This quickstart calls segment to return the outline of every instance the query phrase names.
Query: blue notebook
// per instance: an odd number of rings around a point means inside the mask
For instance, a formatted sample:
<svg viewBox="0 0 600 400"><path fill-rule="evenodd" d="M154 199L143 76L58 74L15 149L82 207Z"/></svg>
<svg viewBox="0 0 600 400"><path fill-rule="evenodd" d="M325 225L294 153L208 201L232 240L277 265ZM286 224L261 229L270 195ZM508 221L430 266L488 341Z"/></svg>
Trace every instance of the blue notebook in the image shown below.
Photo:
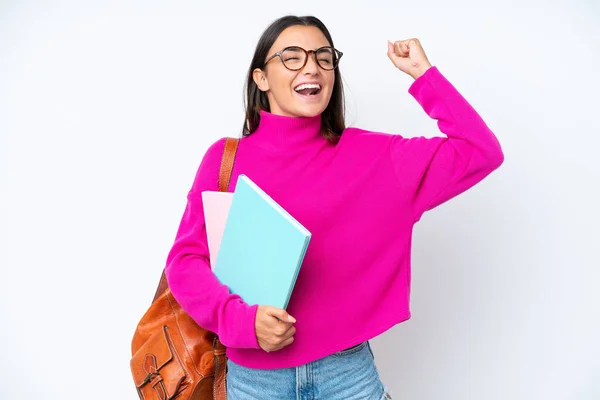
<svg viewBox="0 0 600 400"><path fill-rule="evenodd" d="M268 305L286 309L312 234L246 176L242 174L238 178L213 271L222 284L228 285L231 293L238 294L248 304Z"/></svg>

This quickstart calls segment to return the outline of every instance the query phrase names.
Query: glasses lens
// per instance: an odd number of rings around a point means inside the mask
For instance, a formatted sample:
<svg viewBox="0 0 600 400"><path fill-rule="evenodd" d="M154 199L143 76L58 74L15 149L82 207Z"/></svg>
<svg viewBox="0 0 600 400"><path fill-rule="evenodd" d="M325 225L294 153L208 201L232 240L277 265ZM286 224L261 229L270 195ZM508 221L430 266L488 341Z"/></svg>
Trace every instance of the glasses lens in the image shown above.
<svg viewBox="0 0 600 400"><path fill-rule="evenodd" d="M290 69L295 70L302 68L305 62L306 54L301 48L291 47L286 49L282 52L282 56L283 62L286 67Z"/></svg>
<svg viewBox="0 0 600 400"><path fill-rule="evenodd" d="M334 69L337 64L338 60L337 55L332 47L326 47L318 50L316 54L317 60L319 64L323 69L328 70Z"/></svg>

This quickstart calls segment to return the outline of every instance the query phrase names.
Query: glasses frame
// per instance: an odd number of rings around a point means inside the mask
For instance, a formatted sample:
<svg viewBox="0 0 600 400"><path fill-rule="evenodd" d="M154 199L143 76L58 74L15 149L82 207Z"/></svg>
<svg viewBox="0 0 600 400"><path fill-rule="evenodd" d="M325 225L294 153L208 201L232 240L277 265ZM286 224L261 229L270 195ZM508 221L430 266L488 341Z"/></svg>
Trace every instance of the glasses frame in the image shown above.
<svg viewBox="0 0 600 400"><path fill-rule="evenodd" d="M301 47L297 46L289 46L274 54L265 61L263 68L267 65L267 63L276 57L280 58L281 62L286 69L293 71L298 71L304 68L307 64L310 53L313 53L316 64L322 69L328 71L335 70L338 66L340 60L344 53L340 51L331 46L323 46L315 50L306 50ZM290 49L297 49L302 50L305 54L305 58L304 62L302 66L296 69L289 68L285 63L282 56L282 53ZM337 57L336 62L333 68L329 69L325 68L320 64L318 60L317 53L321 50L326 48L334 51Z"/></svg>

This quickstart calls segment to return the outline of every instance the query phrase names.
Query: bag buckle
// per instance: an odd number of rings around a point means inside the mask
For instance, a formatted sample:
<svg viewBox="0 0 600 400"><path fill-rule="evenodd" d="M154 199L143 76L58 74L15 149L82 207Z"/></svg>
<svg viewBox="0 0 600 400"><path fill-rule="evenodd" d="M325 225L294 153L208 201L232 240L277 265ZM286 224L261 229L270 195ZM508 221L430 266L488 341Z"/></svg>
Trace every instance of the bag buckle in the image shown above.
<svg viewBox="0 0 600 400"><path fill-rule="evenodd" d="M156 372L150 372L145 378L142 384L146 384L153 380L156 376L158 376L160 375Z"/></svg>

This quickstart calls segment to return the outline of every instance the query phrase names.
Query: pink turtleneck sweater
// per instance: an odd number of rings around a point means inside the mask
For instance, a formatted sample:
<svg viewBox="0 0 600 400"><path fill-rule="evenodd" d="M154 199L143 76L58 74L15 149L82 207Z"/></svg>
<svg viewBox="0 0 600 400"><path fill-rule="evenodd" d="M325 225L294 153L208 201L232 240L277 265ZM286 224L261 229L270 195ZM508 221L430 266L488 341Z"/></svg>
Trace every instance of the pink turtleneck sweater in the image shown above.
<svg viewBox="0 0 600 400"><path fill-rule="evenodd" d="M430 117L438 121L438 127L445 137L411 138L353 128L346 129L337 145L329 144L320 134L320 116L309 118L291 118L262 112L259 128L251 135L241 139L229 190L234 191L238 174L245 173L313 234L287 310L297 320L295 342L279 351L267 353L259 347L255 332L256 305L249 305L218 281L210 267L201 192L207 190L217 191L218 174L225 138L219 140L210 147L204 156L187 197L187 204L173 246L167 257L166 275L173 295L189 315L201 326L218 334L231 360L246 367L270 369L302 365L373 338L410 317L411 241L413 227L422 214L470 188L502 164L503 154L497 139L477 113L435 66L411 84L409 91Z"/></svg>

